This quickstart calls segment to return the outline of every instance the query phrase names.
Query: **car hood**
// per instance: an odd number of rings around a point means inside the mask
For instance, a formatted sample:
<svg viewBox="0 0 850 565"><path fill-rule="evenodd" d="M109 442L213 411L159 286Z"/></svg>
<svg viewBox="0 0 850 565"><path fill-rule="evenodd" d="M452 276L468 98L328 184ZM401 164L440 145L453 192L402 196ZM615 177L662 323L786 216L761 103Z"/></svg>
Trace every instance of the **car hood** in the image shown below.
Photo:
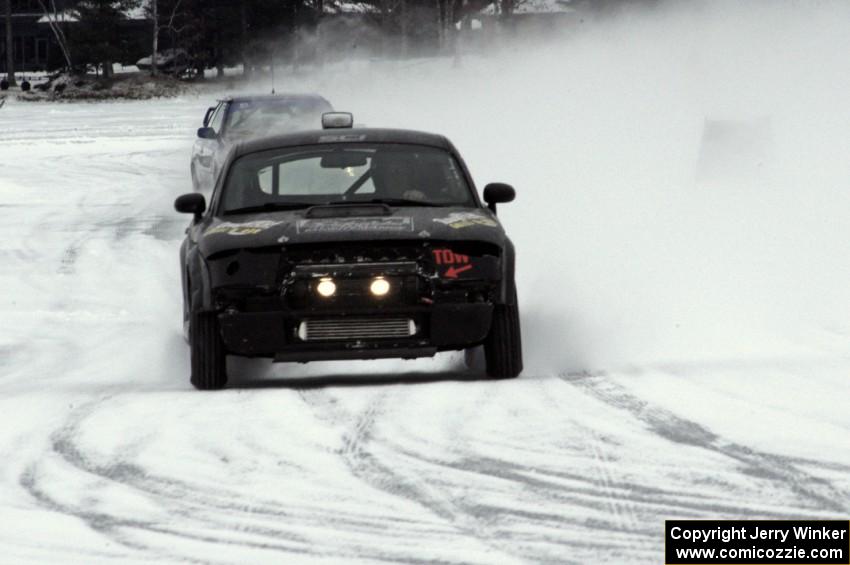
<svg viewBox="0 0 850 565"><path fill-rule="evenodd" d="M378 240L409 241L479 241L502 245L505 237L504 230L495 215L486 208L452 207L392 207L389 214L374 215L375 210L364 210L364 215L353 215L352 210L342 207L337 211L323 207L321 217L308 217L306 210L237 215L212 218L199 237L199 247L205 257L226 250L310 243L380 241Z"/></svg>

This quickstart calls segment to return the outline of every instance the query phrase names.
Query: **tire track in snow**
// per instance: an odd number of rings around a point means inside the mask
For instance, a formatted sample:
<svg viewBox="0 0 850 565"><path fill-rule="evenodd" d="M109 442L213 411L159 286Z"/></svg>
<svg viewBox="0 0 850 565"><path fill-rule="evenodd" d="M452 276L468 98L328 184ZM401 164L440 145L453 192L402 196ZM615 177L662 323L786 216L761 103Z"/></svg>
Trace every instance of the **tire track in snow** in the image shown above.
<svg viewBox="0 0 850 565"><path fill-rule="evenodd" d="M761 479L768 480L780 488L789 490L811 510L832 512L843 514L850 510L850 504L841 501L850 500L850 494L839 489L827 480L812 475L798 468L795 459L755 449L745 445L725 440L697 423L683 418L663 408L649 404L607 378L605 373L580 372L564 375L560 377L608 405L626 412L649 427L654 434L674 443L701 448L734 460L743 466L742 473Z"/></svg>
<svg viewBox="0 0 850 565"><path fill-rule="evenodd" d="M101 413L109 398L75 409L66 422L50 436L50 448L46 456L28 466L19 481L20 485L44 507L80 519L92 529L129 548L154 554L164 543L151 543L151 536L158 536L153 541L169 538L269 551L279 555L300 555L333 558L351 554L351 544L334 545L331 541L318 546L314 540L294 533L308 528L362 534L367 538L413 523L402 516L377 519L356 509L339 511L324 507L282 507L269 500L260 500L222 484L211 489L209 484L155 475L126 456L135 450L131 444L103 462L104 455L85 450L79 443L88 419ZM113 512L94 509L91 505L61 502L49 493L49 486L62 482L72 483L81 477L98 483L87 498L108 501L115 498L106 493L107 489L126 488L130 493L142 496L160 508L166 515L146 520L123 520L127 509L117 509ZM364 545L357 550L359 556L394 562L419 562L402 552L389 558L382 550ZM44 464L52 462L64 465L58 472L53 464L46 473ZM185 555L171 552L170 557L185 560ZM242 537L234 540L232 533Z"/></svg>
<svg viewBox="0 0 850 565"><path fill-rule="evenodd" d="M573 489L575 493L593 498L599 497L605 504L617 509L616 514L630 516L620 522L623 524L641 524L640 515L650 511L654 513L667 512L741 512L746 515L761 515L761 513L726 503L690 489L663 488L644 485L636 482L622 470L632 470L613 455L623 451L616 437L610 437L589 426L577 416L570 421L571 427L580 431L587 440L594 462L602 477L589 477L574 473L545 471L541 477L550 477L554 481L565 479L587 485ZM570 382L557 378L546 378L539 381L560 389L546 392L542 396L552 410L561 409L551 395L561 393L571 396L583 393ZM795 515L786 513L767 513L776 518L788 518ZM597 502L588 507L601 508ZM654 529L650 535L656 536Z"/></svg>
<svg viewBox="0 0 850 565"><path fill-rule="evenodd" d="M44 461L42 457L26 466L19 478L19 485L42 506L54 512L78 518L94 531L104 535L126 548L145 551L152 549L145 545L137 543L120 534L121 527L145 528L146 524L141 521L117 517L104 513L78 507L59 501L49 494L41 471ZM56 431L50 438L51 443L49 457L54 454L67 461L75 468L86 471L83 457L75 449L66 446L67 434L75 431L78 420L82 420L109 398L102 398L86 404L73 411L63 427ZM100 473L100 478L107 478L110 473Z"/></svg>
<svg viewBox="0 0 850 565"><path fill-rule="evenodd" d="M614 454L623 453L623 446L582 420L580 414L560 419L552 425L565 427L566 434L579 432L575 442L584 445L585 456L579 459L567 452L559 462L554 452L551 464L559 463L558 467L539 468L524 462L521 456L510 459L474 456L475 450L456 445L461 457L456 460L441 461L397 448L403 455L418 459L422 470L438 466L436 473L451 480L473 483L481 494L486 492L485 481L494 477L511 484L501 489L506 493L527 493L539 502L533 512L523 508L524 499L506 497L505 505L480 505L474 509L466 508L467 513L482 516L499 516L503 523L492 527L502 526L506 537L510 537L510 517L525 519L529 526L587 532L583 539L545 540L550 545L574 550L583 549L610 556L612 552L627 556L644 555L648 560L658 553L658 531L654 524L668 516L686 516L733 515L745 517L799 518L799 512L784 508L756 508L732 497L718 498L711 492L694 491L693 484L670 481L660 487L657 474L646 484L630 476L635 470L630 462L616 458ZM583 394L582 390L558 378L542 379L557 389L535 395L546 408L547 420L564 409L553 400L555 394ZM539 552L529 551L535 562L563 562L564 550L556 557L548 557L544 547ZM600 530L605 532L605 544L583 541L600 538ZM589 467L597 472L585 473L580 470ZM556 444L553 449L570 451ZM573 472L559 470L563 468L577 470Z"/></svg>
<svg viewBox="0 0 850 565"><path fill-rule="evenodd" d="M524 464L521 458L494 458L476 454L476 445L467 445L461 433L448 450L459 457L434 458L429 451L402 447L395 438L379 434L375 428L383 418L399 423L386 405L403 406L406 399L381 393L356 416L339 408L326 391L300 391L301 396L320 418L348 426L341 453L355 476L382 491L414 501L456 528L458 534L483 541L499 540L493 545L507 557L517 552L534 562L564 562L571 549L597 555L650 556L657 554L657 529L654 521L670 515L713 515L719 514L783 518L800 517L792 511L744 507L731 499L717 499L710 493L695 492L686 485L666 487L648 486L629 478L630 468L613 455L623 449L614 439L581 421L580 415L563 417L555 399L558 394L585 394L572 383L555 378L543 380L555 388L549 392L540 387L534 396L540 400L547 423L566 427L565 432L576 434L584 455L579 459L557 444L548 447L566 451L561 460L566 469L592 468L595 472L567 471ZM477 500L450 496L451 490L462 484L475 485ZM567 532L562 535L540 534L516 534L532 528L547 532ZM604 542L595 542L605 530ZM576 538L576 531L586 533Z"/></svg>
<svg viewBox="0 0 850 565"><path fill-rule="evenodd" d="M563 472L555 472L549 469L545 470L499 459L476 458L464 460L454 465L445 465L448 470L458 470L492 476L517 483L517 488L521 487L536 490L554 500L577 507L600 511L610 510L612 506L611 498L615 497L621 503L628 503L644 512L656 514L665 514L686 512L735 514L750 517L766 516L777 519L789 519L800 516L795 512L761 511L712 499L703 495L682 491L656 488L625 480L608 479L604 487L600 487L599 477ZM623 527L607 528L614 532L623 531Z"/></svg>
<svg viewBox="0 0 850 565"><path fill-rule="evenodd" d="M631 534L635 537L632 545L626 545L623 549L645 552L649 558L656 550L655 543L656 533L654 529L646 527L639 517L638 504L633 497L622 496L622 485L626 481L621 477L620 466L611 454L612 448L616 451L617 445L604 437L599 431L579 423L571 418L571 422L584 432L593 458L593 463L596 473L589 478L593 483L610 509L620 532ZM541 396L553 412L557 413L560 407L544 387L552 379L539 379L541 390ZM632 540L626 540L627 544Z"/></svg>
<svg viewBox="0 0 850 565"><path fill-rule="evenodd" d="M296 554L312 553L307 540L288 531L271 527L248 525L244 519L250 517L270 518L277 521L294 519L292 514L271 506L249 501L240 493L228 494L224 488L212 492L205 487L180 480L155 476L136 464L123 461L119 458L108 463L98 463L76 444L83 423L111 398L105 397L76 408L63 425L50 436L50 449L45 458L30 463L19 478L19 485L46 509L80 519L90 528L127 548L166 557L194 561L181 553L161 552L161 544L145 543L139 540L150 534L215 544L237 546ZM45 460L56 459L85 479L93 479L101 483L100 489L89 493L86 498L96 500L98 492L118 485L144 495L167 512L167 520L139 520L122 517L121 513L99 511L85 505L75 505L60 501L49 493L49 486L64 480L53 476L49 482L42 470ZM194 525L222 532L229 531L267 538L268 542L230 539L200 534L190 530ZM181 523L172 527L175 517L180 517ZM236 514L242 519L229 520ZM206 564L211 560L197 560Z"/></svg>
<svg viewBox="0 0 850 565"><path fill-rule="evenodd" d="M345 434L340 454L353 474L367 484L395 497L401 497L424 508L462 536L484 544L489 550L482 556L485 562L491 562L495 559L501 562L524 561L515 556L507 545L499 541L491 530L484 516L463 507L433 485L427 484L418 477L408 475L400 471L401 465L394 465L392 460L400 455L410 457L412 454L393 449L390 443L376 438L374 433L375 423L380 416L385 415L385 408L389 394L385 391L378 392L375 397L360 414L352 417L329 400L328 392L321 390L300 390L299 393L307 404L317 412L321 410L317 417L337 424L355 420L351 431Z"/></svg>
<svg viewBox="0 0 850 565"><path fill-rule="evenodd" d="M602 477L595 474L588 476L541 470L514 460L474 456L475 446L467 443L461 433L449 449L460 456L455 460L442 460L402 447L388 437L375 437L373 431L377 416L382 416L387 394L382 394L355 418L344 414L336 414L333 419L340 421L356 421L346 440L342 455L348 458L352 472L369 484L391 494L411 499L456 527L459 534L483 541L513 560L541 563L583 562L569 560L570 550L580 549L596 554L608 554L613 550L626 555L637 550L649 558L657 552L650 540L658 536L652 527L640 529L635 509L639 503L651 504L650 495L621 497L630 490L616 482L607 468L614 464L602 452L608 445L596 446L596 466ZM524 526L576 532L604 529L616 537L600 543L578 539L565 540L518 533ZM448 489L465 484L474 485L478 495L494 495L493 500L504 500L504 505L491 501L449 496ZM306 402L319 409L331 411L336 407L320 393L310 391L302 394ZM615 516L613 523L576 516L577 507ZM582 432L591 443L601 441L586 427ZM523 498L523 492L533 499L530 505ZM491 485L494 481L500 483L496 492ZM492 395L486 395L486 402L494 401Z"/></svg>
<svg viewBox="0 0 850 565"><path fill-rule="evenodd" d="M30 227L28 237L14 237L20 244L8 252L0 251L4 255L11 255L14 264L11 268L22 287L48 301L43 307L28 311L20 309L20 316L33 327L28 336L15 337L20 342L16 350L19 357L33 342L49 344L54 358L77 358L81 352L74 343L65 338L66 326L81 306L73 293L57 292L55 273L73 283L79 261L85 258L88 245L95 240L105 240L111 244L138 233L162 240L177 240L185 218L154 213L142 215L127 191L108 190L106 199L103 191L81 189L91 186L113 186L122 184L127 175L150 177L151 170L155 179L161 178L173 169L168 157L175 152L171 149L158 149L125 153L114 147L111 151L85 154L85 158L92 162L88 167L79 167L79 155L58 155L51 160L63 171L63 189L60 198L45 207L40 201L38 207L43 213ZM39 199L47 193L39 187L55 185L55 169L29 164L28 157L15 163L16 167L32 169L27 178L25 193ZM46 324L37 317L60 318L60 325ZM57 215L74 220L56 225ZM44 364L46 359L35 359L35 364ZM18 362L15 366L24 367L28 365ZM19 228L8 228L12 234Z"/></svg>

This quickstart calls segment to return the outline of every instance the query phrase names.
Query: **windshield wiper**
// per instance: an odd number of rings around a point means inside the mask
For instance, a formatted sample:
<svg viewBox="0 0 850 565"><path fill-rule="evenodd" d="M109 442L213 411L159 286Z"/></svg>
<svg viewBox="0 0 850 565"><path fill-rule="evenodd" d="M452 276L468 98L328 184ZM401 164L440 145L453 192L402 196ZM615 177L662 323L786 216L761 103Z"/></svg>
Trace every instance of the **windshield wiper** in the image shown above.
<svg viewBox="0 0 850 565"><path fill-rule="evenodd" d="M385 204L391 206L413 206L434 207L449 206L452 204L444 204L412 199L396 198L375 198L377 199L365 200L357 200L339 201L328 203L329 205L344 204Z"/></svg>
<svg viewBox="0 0 850 565"><path fill-rule="evenodd" d="M277 203L269 202L264 204L227 210L223 212L224 215L250 213L265 212L287 210L303 209L315 205L314 203Z"/></svg>

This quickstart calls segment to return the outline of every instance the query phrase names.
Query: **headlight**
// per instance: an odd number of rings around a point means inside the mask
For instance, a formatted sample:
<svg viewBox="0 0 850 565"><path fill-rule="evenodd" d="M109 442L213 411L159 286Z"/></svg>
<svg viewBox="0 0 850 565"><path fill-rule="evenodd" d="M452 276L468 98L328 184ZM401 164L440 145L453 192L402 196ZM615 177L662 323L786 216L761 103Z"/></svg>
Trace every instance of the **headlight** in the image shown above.
<svg viewBox="0 0 850 565"><path fill-rule="evenodd" d="M336 285L331 278L322 278L316 286L316 290L321 296L326 297L330 297L334 295L336 291Z"/></svg>
<svg viewBox="0 0 850 565"><path fill-rule="evenodd" d="M389 292L390 288L390 283L385 279L381 278L377 278L372 281L370 286L370 290L373 295L378 296L384 296Z"/></svg>

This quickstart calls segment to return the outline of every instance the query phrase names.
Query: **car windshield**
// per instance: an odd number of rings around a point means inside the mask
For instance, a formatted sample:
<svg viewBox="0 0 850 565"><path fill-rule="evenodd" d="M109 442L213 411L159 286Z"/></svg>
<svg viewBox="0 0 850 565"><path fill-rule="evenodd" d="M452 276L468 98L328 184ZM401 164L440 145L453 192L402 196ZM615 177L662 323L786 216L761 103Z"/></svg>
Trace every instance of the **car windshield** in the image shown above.
<svg viewBox="0 0 850 565"><path fill-rule="evenodd" d="M302 99L294 98L243 100L234 101L229 110L224 131L226 136L260 136L309 129L319 129L321 125L321 114L333 110L328 104L320 99L306 98Z"/></svg>
<svg viewBox="0 0 850 565"><path fill-rule="evenodd" d="M425 146L406 144L375 144L355 143L277 149L251 154L239 158L231 167L221 197L223 213L327 204L370 202L407 206L475 206L471 191L456 160L446 150Z"/></svg>

